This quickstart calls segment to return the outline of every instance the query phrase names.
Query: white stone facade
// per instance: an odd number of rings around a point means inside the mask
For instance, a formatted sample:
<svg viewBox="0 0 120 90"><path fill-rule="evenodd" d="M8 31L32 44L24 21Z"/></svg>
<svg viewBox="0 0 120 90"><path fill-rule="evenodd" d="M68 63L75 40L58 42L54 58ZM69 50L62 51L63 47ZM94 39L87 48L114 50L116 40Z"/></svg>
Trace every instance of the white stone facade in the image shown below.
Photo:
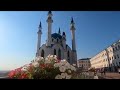
<svg viewBox="0 0 120 90"><path fill-rule="evenodd" d="M106 68L110 71L117 71L118 67L120 67L120 40L118 40L118 41L114 43L99 53L90 59L91 65L91 67L100 68Z"/></svg>
<svg viewBox="0 0 120 90"><path fill-rule="evenodd" d="M76 50L75 37L75 33L74 22L72 18L70 30L73 32L71 32L72 34L72 48L73 46L72 50L69 46L69 45L66 44L66 35L64 31L61 35L60 28L59 29L58 33L53 33L52 35L51 31L52 33L52 24L53 22L52 17L52 13L50 10L48 13L48 17L47 21L48 25L48 31L46 43L42 45L40 45L41 41L41 39L42 33L38 33L38 37L37 48L36 57L39 56L45 57L49 55L49 54L54 55L58 55L56 56L60 59L66 59L69 63L73 64L77 64L77 55ZM42 27L43 26L39 25L39 31L37 32L42 32Z"/></svg>

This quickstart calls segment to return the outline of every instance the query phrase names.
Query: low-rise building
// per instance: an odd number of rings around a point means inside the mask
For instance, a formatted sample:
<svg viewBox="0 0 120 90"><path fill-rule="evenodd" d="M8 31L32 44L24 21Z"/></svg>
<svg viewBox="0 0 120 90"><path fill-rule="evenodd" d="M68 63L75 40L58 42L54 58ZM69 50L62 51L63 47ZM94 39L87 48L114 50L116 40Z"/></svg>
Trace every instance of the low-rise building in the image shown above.
<svg viewBox="0 0 120 90"><path fill-rule="evenodd" d="M84 59L79 59L78 62L78 67L84 69L84 70L88 70L89 67L90 69L90 58L82 58Z"/></svg>

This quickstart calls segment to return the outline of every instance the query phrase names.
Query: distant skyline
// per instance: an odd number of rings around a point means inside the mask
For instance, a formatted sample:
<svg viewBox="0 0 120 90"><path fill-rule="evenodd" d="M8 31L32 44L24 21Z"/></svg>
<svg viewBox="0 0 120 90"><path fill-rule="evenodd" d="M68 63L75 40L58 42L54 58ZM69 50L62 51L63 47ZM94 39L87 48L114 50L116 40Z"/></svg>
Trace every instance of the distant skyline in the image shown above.
<svg viewBox="0 0 120 90"><path fill-rule="evenodd" d="M48 11L0 11L0 70L4 70L13 69L24 65L30 63L35 57L37 46L37 35L38 27L41 20L42 26L42 36L41 45L45 43L47 38L47 21L46 23L47 15ZM77 59L86 58L90 58L92 57L109 46L120 38L120 11L52 11L53 15L52 33L57 32L58 32L59 27L61 28L61 32L66 31L67 43L71 48L71 36L70 25L71 17L75 18L74 19L76 29L75 33L76 37Z"/></svg>

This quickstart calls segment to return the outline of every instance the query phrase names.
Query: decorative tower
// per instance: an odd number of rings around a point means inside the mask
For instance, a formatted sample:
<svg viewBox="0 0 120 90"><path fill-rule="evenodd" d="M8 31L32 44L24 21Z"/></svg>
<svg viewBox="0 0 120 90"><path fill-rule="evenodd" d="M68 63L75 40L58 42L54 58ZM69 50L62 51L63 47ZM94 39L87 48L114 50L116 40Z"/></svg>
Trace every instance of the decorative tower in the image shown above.
<svg viewBox="0 0 120 90"><path fill-rule="evenodd" d="M37 35L38 33L38 38L37 47L37 51L36 56L39 56L39 49L41 45L41 40L42 28L41 23L40 21L40 26L39 24Z"/></svg>
<svg viewBox="0 0 120 90"><path fill-rule="evenodd" d="M52 12L50 10L48 13L47 24L48 22L48 30L47 39L47 43L46 43L49 48L51 45L51 37L52 25L53 22L52 17Z"/></svg>
<svg viewBox="0 0 120 90"><path fill-rule="evenodd" d="M76 49L75 36L75 28L74 23L75 25L73 18L71 20L71 27L70 28L72 36L72 60L73 62L71 63L75 63L77 66L77 56Z"/></svg>

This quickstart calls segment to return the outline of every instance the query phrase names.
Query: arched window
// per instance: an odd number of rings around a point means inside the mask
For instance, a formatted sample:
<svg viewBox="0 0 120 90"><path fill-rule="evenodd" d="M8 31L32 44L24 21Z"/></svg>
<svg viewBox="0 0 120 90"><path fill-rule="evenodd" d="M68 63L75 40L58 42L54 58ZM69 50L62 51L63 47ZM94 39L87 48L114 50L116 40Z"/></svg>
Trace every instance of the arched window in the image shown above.
<svg viewBox="0 0 120 90"><path fill-rule="evenodd" d="M58 43L58 38L57 41Z"/></svg>
<svg viewBox="0 0 120 90"><path fill-rule="evenodd" d="M120 49L120 46L118 44L118 49Z"/></svg>
<svg viewBox="0 0 120 90"><path fill-rule="evenodd" d="M54 49L54 55L56 55L56 49Z"/></svg>
<svg viewBox="0 0 120 90"><path fill-rule="evenodd" d="M115 51L114 47L113 50L114 51Z"/></svg>
<svg viewBox="0 0 120 90"><path fill-rule="evenodd" d="M67 46L66 44L66 48L67 50Z"/></svg>
<svg viewBox="0 0 120 90"><path fill-rule="evenodd" d="M44 50L42 50L41 53L41 57L44 57Z"/></svg>
<svg viewBox="0 0 120 90"><path fill-rule="evenodd" d="M69 50L67 54L68 56L69 58Z"/></svg>
<svg viewBox="0 0 120 90"><path fill-rule="evenodd" d="M52 41L53 43L53 38Z"/></svg>
<svg viewBox="0 0 120 90"><path fill-rule="evenodd" d="M61 59L61 50L59 48L58 53L58 58Z"/></svg>

